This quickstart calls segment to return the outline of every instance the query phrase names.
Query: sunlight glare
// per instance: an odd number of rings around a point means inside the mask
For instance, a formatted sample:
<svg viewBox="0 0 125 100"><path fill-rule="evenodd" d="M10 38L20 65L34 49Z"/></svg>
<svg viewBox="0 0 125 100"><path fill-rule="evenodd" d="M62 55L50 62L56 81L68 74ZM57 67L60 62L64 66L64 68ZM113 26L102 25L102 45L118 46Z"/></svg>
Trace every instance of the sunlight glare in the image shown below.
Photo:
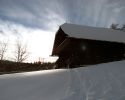
<svg viewBox="0 0 125 100"><path fill-rule="evenodd" d="M28 48L30 52L30 59L28 60L34 61L38 61L39 58L48 58L51 54L53 46L54 40L55 35L54 32L50 32L39 30L34 30L36 31L32 32L33 33L29 35L31 36L26 37L28 36L23 37L27 40L26 41L28 40Z"/></svg>

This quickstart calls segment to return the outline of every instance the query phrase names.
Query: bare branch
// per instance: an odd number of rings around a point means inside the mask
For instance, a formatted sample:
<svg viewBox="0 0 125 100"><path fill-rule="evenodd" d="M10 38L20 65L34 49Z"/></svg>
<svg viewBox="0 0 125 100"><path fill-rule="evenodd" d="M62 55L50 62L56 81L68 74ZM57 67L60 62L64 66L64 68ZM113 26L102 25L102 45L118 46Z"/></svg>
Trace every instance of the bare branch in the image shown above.
<svg viewBox="0 0 125 100"><path fill-rule="evenodd" d="M6 52L7 50L8 42L0 42L0 60L3 60Z"/></svg>
<svg viewBox="0 0 125 100"><path fill-rule="evenodd" d="M28 57L27 46L22 44L20 41L17 41L15 55L15 59L17 62L21 62L25 61Z"/></svg>
<svg viewBox="0 0 125 100"><path fill-rule="evenodd" d="M116 24L112 23L110 27L112 29L117 29L119 24Z"/></svg>

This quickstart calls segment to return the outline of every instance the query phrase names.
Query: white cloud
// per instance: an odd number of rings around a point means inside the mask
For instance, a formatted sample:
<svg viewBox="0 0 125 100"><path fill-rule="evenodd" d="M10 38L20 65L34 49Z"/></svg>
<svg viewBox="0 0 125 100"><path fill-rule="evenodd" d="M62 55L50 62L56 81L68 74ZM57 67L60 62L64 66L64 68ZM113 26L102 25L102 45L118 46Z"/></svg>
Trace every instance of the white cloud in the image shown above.
<svg viewBox="0 0 125 100"><path fill-rule="evenodd" d="M49 57L49 55L51 55L53 44L54 40L55 32L44 31L44 30L28 28L19 24L11 23L13 22L0 21L1 22L0 27L4 32L4 34L0 34L0 40L3 41L7 41L7 40L9 41L8 46L8 53L7 51L8 56L7 59L8 57L11 61L14 56L15 46L17 39L21 39L20 40L22 43L27 45L29 54L29 60L27 61L33 61L38 60L39 57L44 58Z"/></svg>

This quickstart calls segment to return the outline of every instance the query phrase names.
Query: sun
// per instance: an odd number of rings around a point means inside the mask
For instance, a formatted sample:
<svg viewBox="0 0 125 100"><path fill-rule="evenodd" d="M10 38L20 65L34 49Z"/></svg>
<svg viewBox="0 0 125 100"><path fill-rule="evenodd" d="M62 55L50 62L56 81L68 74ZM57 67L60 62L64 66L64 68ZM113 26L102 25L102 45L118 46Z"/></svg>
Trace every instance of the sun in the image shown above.
<svg viewBox="0 0 125 100"><path fill-rule="evenodd" d="M43 58L47 60L48 59L49 59L51 63L51 60L52 60L54 61L52 58L54 57L51 57L51 59L50 60L50 55L51 55L54 41L55 36L55 32L51 32L40 30L36 30L34 31L28 35L24 37L25 39L26 42L27 40L28 49L30 57L29 57L28 61L38 61L40 57L41 59ZM54 59L56 59L55 57Z"/></svg>

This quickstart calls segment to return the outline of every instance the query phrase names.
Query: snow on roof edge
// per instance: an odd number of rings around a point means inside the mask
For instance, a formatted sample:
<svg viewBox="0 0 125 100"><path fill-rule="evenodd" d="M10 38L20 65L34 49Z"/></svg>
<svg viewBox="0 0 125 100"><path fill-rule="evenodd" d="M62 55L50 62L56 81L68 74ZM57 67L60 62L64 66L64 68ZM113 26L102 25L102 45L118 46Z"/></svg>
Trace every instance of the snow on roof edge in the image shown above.
<svg viewBox="0 0 125 100"><path fill-rule="evenodd" d="M125 43L125 33L124 31L109 29L111 28L104 28L98 27L86 26L73 24L65 23L60 26L63 31L70 37L81 38L95 40L108 41L112 42L116 42Z"/></svg>

